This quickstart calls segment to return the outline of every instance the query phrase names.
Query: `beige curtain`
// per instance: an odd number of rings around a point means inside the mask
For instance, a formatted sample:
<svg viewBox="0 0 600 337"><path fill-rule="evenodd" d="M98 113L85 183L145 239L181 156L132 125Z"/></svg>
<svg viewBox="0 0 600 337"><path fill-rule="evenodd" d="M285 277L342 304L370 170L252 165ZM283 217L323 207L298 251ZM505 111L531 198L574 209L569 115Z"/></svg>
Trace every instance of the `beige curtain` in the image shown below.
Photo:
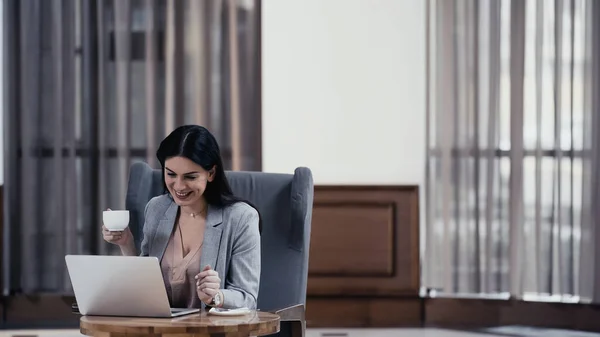
<svg viewBox="0 0 600 337"><path fill-rule="evenodd" d="M14 33L4 43L9 72L5 82L6 111L4 124L7 135L4 236L4 291L22 291L28 293L43 291L69 291L70 285L64 267L64 254L102 254L115 253L114 247L104 243L99 233L101 210L124 208L129 165L135 160L144 160L157 167L155 153L160 140L177 126L191 123L204 125L214 133L220 143L227 170L260 170L260 0L96 0L7 0L4 17L6 30Z"/></svg>
<svg viewBox="0 0 600 337"><path fill-rule="evenodd" d="M425 237L423 275L423 285L440 294L481 294L523 298L554 298L573 301L596 300L600 278L595 275L596 247L598 192L597 184L600 173L597 159L600 152L598 106L594 98L599 92L592 69L599 63L597 48L599 16L592 14L599 6L591 0L429 0L428 5L428 156L426 189L427 207L423 233Z"/></svg>

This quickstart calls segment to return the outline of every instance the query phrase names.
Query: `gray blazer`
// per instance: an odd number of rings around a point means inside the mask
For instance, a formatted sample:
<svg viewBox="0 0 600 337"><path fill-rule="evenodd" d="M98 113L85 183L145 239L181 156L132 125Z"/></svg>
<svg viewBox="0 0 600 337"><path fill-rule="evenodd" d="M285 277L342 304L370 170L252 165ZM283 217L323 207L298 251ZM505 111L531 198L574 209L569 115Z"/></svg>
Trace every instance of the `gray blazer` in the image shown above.
<svg viewBox="0 0 600 337"><path fill-rule="evenodd" d="M257 304L257 300L261 270L261 249L259 229L259 219L257 211L246 203L241 202L222 208L208 205L206 228L203 241L201 260L201 270L208 264L218 273L221 280L221 287L224 297L223 308L235 308L244 307L255 309ZM147 204L145 210L145 223L143 229L143 240L141 246L141 256L153 256L161 260L173 230L179 207L167 193L153 198Z"/></svg>

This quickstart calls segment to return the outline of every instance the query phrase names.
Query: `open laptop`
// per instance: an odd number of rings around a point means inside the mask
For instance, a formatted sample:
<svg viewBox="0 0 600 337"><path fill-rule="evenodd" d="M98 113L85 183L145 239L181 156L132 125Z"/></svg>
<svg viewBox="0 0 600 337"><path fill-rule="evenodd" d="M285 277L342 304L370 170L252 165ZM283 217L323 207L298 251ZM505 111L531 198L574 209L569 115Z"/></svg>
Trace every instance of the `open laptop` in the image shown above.
<svg viewBox="0 0 600 337"><path fill-rule="evenodd" d="M83 315L154 317L175 317L199 312L199 309L177 308L170 308L169 302L161 272L158 259L154 257L122 256L76 255L66 255L65 258L68 271L76 299L79 312Z"/></svg>

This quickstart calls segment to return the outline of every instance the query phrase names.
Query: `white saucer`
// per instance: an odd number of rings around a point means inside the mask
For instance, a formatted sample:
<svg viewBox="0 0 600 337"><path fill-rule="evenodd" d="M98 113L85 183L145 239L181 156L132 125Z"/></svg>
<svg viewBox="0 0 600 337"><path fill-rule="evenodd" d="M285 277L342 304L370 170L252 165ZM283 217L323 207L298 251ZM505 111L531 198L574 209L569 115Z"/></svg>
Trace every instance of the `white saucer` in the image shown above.
<svg viewBox="0 0 600 337"><path fill-rule="evenodd" d="M212 315L223 316L236 316L245 315L253 312L253 310L246 308L227 309L217 308L211 308L208 313L208 314Z"/></svg>

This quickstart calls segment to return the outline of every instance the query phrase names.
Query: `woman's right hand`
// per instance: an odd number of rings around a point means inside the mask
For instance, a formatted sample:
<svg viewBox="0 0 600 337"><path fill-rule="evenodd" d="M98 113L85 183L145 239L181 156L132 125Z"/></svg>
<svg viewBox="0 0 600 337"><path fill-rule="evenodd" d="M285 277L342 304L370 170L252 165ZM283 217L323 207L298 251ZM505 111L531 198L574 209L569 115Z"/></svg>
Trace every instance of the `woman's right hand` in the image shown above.
<svg viewBox="0 0 600 337"><path fill-rule="evenodd" d="M111 231L106 228L103 223L102 229L103 239L108 242L117 245L121 247L128 246L133 238L133 236L128 226L122 231ZM106 211L112 211L109 207Z"/></svg>
<svg viewBox="0 0 600 337"><path fill-rule="evenodd" d="M102 228L103 238L106 242L120 246L125 246L129 245L133 238L133 236L128 226L122 231L109 231L103 224Z"/></svg>

